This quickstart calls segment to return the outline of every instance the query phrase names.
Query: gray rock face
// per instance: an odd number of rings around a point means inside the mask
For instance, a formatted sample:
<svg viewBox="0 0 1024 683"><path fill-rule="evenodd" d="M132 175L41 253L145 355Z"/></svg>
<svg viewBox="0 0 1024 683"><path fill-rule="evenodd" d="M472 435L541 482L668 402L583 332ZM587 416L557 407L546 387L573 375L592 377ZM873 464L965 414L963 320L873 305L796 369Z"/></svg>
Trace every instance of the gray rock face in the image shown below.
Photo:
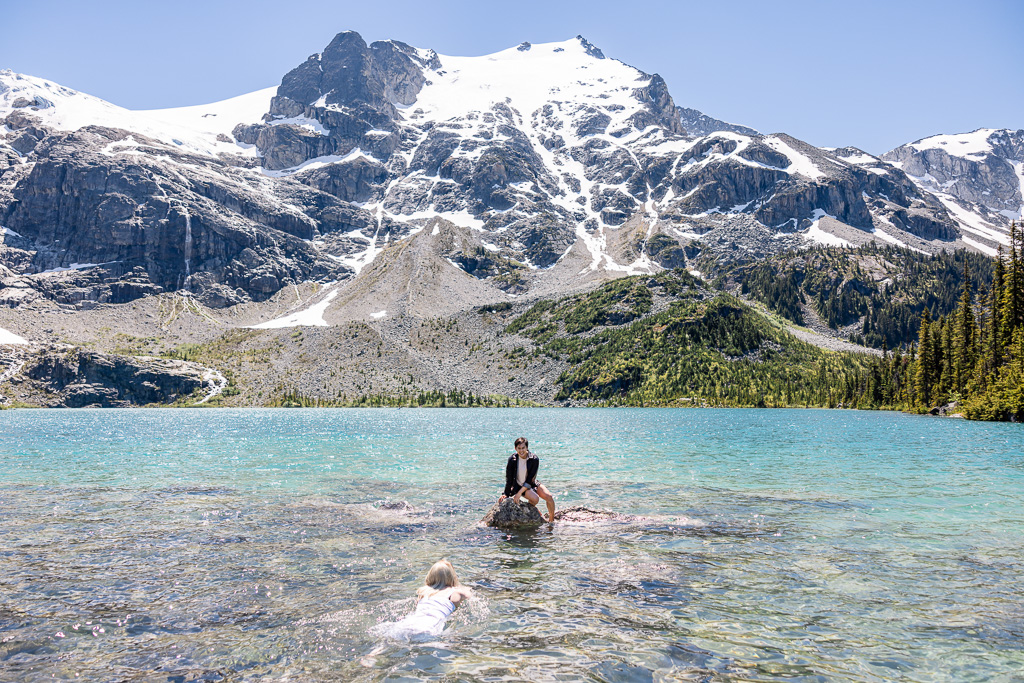
<svg viewBox="0 0 1024 683"><path fill-rule="evenodd" d="M25 162L4 173L5 187L0 187L0 225L18 234L15 245L7 235L0 256L4 265L22 275L92 264L80 277L38 280L30 286L58 301L73 304L82 300L117 303L159 292L186 289L214 305L264 299L285 285L308 280L343 279L350 271L312 245L310 241L335 232L348 232L382 224L350 204L290 179L274 182L274 192L267 193L264 182L249 172L212 159L185 154L156 141L132 137L151 149L154 155L105 155L102 150L129 137L124 131L88 126L73 133L50 133ZM385 234L393 227L389 220L383 225Z"/></svg>
<svg viewBox="0 0 1024 683"><path fill-rule="evenodd" d="M398 141L395 121L401 118L397 106L412 104L426 80L423 69L439 67L436 54L421 55L416 49L396 41L376 42L368 46L356 32L344 32L336 36L323 52L309 57L304 63L285 75L266 117L267 125L245 126L235 129L234 134L242 142L256 145L261 152L265 169L276 170L295 167L312 158L346 154L357 147L384 159L393 152ZM293 121L298 120L319 122L321 129L312 131Z"/></svg>
<svg viewBox="0 0 1024 683"><path fill-rule="evenodd" d="M422 67L425 63L410 46L395 41L377 42L368 47L358 33L350 31L338 34L320 54L312 56L302 65L285 75L277 96L305 105L313 105L323 96L325 106L336 105L348 107L364 104L397 118L395 103L406 105L412 104L424 82ZM281 114L272 105L271 114Z"/></svg>
<svg viewBox="0 0 1024 683"><path fill-rule="evenodd" d="M602 51L591 43L581 35L577 35L576 38L584 48L587 54L597 59L606 59Z"/></svg>
<svg viewBox="0 0 1024 683"><path fill-rule="evenodd" d="M923 179L926 186L965 201L983 205L995 212L1006 210L1017 212L1024 203L1021 194L1021 181L1012 164L1024 162L1024 131L997 130L987 136L988 150L977 153L959 153L957 141L953 141L951 147L938 146L918 148L925 140L899 147L883 155L883 159L896 163L908 175Z"/></svg>
<svg viewBox="0 0 1024 683"><path fill-rule="evenodd" d="M686 133L676 113L676 107L668 90L667 85L661 76L657 74L653 74L648 85L635 91L633 96L640 101L649 103L649 106L641 110L630 119L630 123L638 130L642 130L652 126L657 126L678 135Z"/></svg>
<svg viewBox="0 0 1024 683"><path fill-rule="evenodd" d="M1019 219L1024 208L1024 163L1024 130L980 130L972 133L928 138L896 148L881 157L905 172L922 191L933 194L946 202L951 202L976 216L997 230L1008 230L1010 221ZM974 239L995 246L986 231L974 232L976 225L963 220L960 227Z"/></svg>
<svg viewBox="0 0 1024 683"><path fill-rule="evenodd" d="M75 350L50 350L40 352L27 361L22 373L50 394L50 406L77 407L91 406L112 407L171 403L203 388L205 383L202 377L204 367L183 361L120 356Z"/></svg>
<svg viewBox="0 0 1024 683"><path fill-rule="evenodd" d="M10 168L14 167L20 163L21 154L12 147L6 144L0 143L0 177Z"/></svg>
<svg viewBox="0 0 1024 683"><path fill-rule="evenodd" d="M744 138L714 134L697 140L687 154L689 158L686 164L677 163L666 169L665 176L655 175L654 197L661 195L666 214L681 222L710 213L751 215L762 225L789 233L806 229L818 210L848 225L871 232L879 215L902 230L929 240L952 241L957 232L945 211L934 198L922 193L897 169L889 168L882 174L871 172L831 154L785 135ZM798 161L777 150L787 149Z"/></svg>
<svg viewBox="0 0 1024 683"><path fill-rule="evenodd" d="M676 109L681 126L687 135L701 137L720 131L728 131L750 136L754 136L760 134L754 129L740 125L728 123L711 117L695 109L680 107Z"/></svg>
<svg viewBox="0 0 1024 683"><path fill-rule="evenodd" d="M499 503L495 503L482 521L487 526L505 529L523 529L534 528L546 522L536 507L522 500L517 506L511 498L507 498Z"/></svg>

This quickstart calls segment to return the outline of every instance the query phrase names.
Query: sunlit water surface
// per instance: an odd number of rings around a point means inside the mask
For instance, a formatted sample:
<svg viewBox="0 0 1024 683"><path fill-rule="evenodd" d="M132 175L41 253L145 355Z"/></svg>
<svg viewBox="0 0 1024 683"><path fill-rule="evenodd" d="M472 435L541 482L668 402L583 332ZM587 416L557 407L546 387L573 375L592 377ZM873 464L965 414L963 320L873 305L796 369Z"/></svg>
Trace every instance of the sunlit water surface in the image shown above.
<svg viewBox="0 0 1024 683"><path fill-rule="evenodd" d="M698 680L1020 680L1024 669L1024 428L885 413L772 410L337 410L158 410L4 411L0 422L0 680L200 681L294 680L627 681ZM582 505L642 517L636 521L561 524L511 535L478 524L501 490L505 458L521 434L542 458L540 479L555 492L559 506ZM388 642L370 629L411 612L414 592L432 561L446 555L478 596L452 618L442 636L425 642Z"/></svg>

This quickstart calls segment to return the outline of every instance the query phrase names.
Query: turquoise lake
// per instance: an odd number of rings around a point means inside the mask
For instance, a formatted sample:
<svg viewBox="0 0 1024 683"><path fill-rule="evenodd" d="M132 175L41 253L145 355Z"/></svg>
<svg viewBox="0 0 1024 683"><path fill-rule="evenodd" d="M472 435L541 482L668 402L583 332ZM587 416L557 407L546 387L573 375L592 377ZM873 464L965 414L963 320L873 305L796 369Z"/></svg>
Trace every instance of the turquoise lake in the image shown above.
<svg viewBox="0 0 1024 683"><path fill-rule="evenodd" d="M1024 679L1024 427L878 412L797 410L655 409L367 409L285 410L171 410L0 411L0 681L574 681L891 681L1015 681ZM517 436L526 436L541 459L539 479L555 493L557 504L615 511L633 519L559 523L528 532L501 532L478 524L503 487L504 463ZM413 643L381 640L372 627L410 613L427 568L446 556L476 594L437 638Z"/></svg>

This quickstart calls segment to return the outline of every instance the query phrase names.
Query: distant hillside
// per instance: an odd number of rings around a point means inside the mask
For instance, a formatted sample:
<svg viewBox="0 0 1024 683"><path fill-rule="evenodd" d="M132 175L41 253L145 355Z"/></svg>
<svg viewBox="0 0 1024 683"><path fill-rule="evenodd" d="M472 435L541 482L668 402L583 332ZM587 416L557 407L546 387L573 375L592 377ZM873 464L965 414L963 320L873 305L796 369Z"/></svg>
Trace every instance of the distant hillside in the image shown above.
<svg viewBox="0 0 1024 683"><path fill-rule="evenodd" d="M961 250L928 255L901 248L867 245L855 249L815 248L775 256L758 263L736 268L729 273L742 294L762 303L794 323L805 325L819 322L856 342L875 348L907 347L917 339L921 313L926 308L935 319L953 312L959 299L965 271L970 273L973 291L986 291L992 279L992 260L984 255Z"/></svg>
<svg viewBox="0 0 1024 683"><path fill-rule="evenodd" d="M518 351L525 356L542 354L569 364L558 380L560 388L554 399L620 405L835 406L839 404L852 405L857 401L857 379L866 364L860 356L828 352L795 339L786 329L729 295L707 290L686 273L678 270L651 277L631 277L608 284L588 294L539 302L511 322L506 330L532 339L535 347Z"/></svg>

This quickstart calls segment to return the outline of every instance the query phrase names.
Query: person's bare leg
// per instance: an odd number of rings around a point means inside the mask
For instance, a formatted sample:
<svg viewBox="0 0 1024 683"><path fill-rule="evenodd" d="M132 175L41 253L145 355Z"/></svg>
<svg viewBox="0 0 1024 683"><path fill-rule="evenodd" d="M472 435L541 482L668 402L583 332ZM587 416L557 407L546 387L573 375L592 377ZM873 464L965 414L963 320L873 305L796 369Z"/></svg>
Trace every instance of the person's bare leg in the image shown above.
<svg viewBox="0 0 1024 683"><path fill-rule="evenodd" d="M543 484L538 484L538 492L541 498L545 499L548 511L548 515L547 522L553 522L555 518L555 503L553 495L550 492Z"/></svg>

